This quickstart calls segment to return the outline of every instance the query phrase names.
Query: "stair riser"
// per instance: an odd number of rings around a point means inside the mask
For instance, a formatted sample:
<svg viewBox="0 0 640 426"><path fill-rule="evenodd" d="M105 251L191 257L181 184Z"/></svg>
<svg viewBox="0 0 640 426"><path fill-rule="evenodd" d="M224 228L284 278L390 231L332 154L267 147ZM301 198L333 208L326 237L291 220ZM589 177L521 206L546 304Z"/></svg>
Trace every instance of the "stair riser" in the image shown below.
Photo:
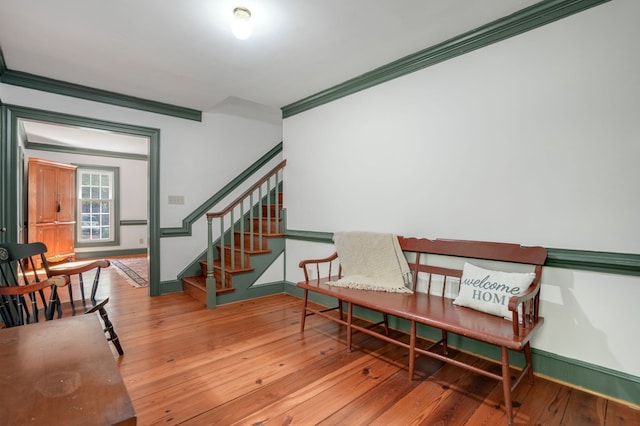
<svg viewBox="0 0 640 426"><path fill-rule="evenodd" d="M205 305L207 304L206 289L204 290L186 281L183 281L183 292L188 295Z"/></svg>
<svg viewBox="0 0 640 426"><path fill-rule="evenodd" d="M240 246L236 246L233 255L235 256L234 260L235 264L234 266L239 268L242 264L242 259L244 256L244 267L249 268L250 266L250 255L246 253L243 256L239 251ZM225 266L231 266L232 252L230 246L225 246L224 257L225 255ZM220 246L216 246L218 254L218 259L221 259L221 253ZM247 249L245 246L245 250Z"/></svg>
<svg viewBox="0 0 640 426"><path fill-rule="evenodd" d="M219 266L214 266L214 277L216 280L216 282L220 282L221 275L221 271ZM202 261L201 260L200 265L201 272L203 276L207 276L207 266L206 261ZM233 274L231 271L230 273L228 267L225 271L226 282L229 283L231 282Z"/></svg>
<svg viewBox="0 0 640 426"><path fill-rule="evenodd" d="M282 206L273 204L271 205L263 205L262 208L262 216L266 218L269 214L271 218L275 217L277 212L277 216L282 216L282 211L281 213Z"/></svg>
<svg viewBox="0 0 640 426"><path fill-rule="evenodd" d="M262 223L262 234L278 234L282 232L282 224L281 218L277 222L273 217L271 220L258 218L254 218L254 232L259 232L260 227L260 223Z"/></svg>
<svg viewBox="0 0 640 426"><path fill-rule="evenodd" d="M262 239L262 246L260 246L260 239L258 235L248 233L244 233L244 246L245 250L251 250L251 241L253 238L253 250L269 250L268 243L268 239L264 237ZM242 233L236 232L234 235L234 240L236 245L236 249L240 247L241 240L243 237Z"/></svg>

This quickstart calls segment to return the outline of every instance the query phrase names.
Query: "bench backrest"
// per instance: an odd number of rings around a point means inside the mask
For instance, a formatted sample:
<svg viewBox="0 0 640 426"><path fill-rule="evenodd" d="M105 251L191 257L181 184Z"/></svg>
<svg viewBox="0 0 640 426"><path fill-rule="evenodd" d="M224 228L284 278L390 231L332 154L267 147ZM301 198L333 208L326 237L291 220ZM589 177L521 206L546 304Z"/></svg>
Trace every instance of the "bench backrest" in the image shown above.
<svg viewBox="0 0 640 426"><path fill-rule="evenodd" d="M420 273L428 274L426 293L431 292L432 276L442 276L442 287L439 296L446 296L446 291L451 289L447 287L448 279L452 278L457 280L456 294L459 290L460 280L462 274L462 269L434 265L426 263L426 255L452 256L467 259L475 259L531 265L536 276L531 286L538 286L540 282L541 271L547 255L546 249L542 247L524 247L517 244L493 242L458 240L440 239L425 239L398 237L400 246L405 253L414 254L407 257L409 266L413 273L413 288L415 292ZM538 299L535 304L537 308Z"/></svg>

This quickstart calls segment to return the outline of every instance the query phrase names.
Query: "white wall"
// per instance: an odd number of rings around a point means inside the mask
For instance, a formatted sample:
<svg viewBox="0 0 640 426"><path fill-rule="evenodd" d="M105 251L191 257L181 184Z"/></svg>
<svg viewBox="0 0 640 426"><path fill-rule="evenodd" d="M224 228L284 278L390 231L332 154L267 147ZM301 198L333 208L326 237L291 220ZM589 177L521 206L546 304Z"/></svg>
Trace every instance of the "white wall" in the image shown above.
<svg viewBox="0 0 640 426"><path fill-rule="evenodd" d="M288 228L332 232L343 230L375 230L420 237L492 240L570 249L640 253L640 166L640 55L637 43L640 38L640 1L615 0L568 18L294 116L284 120L285 184ZM545 268L542 311L547 321L533 344L540 349L640 376L640 366L633 356L640 348L631 330L640 320L635 301L640 297L640 278ZM294 241L287 245L287 280L300 280L297 264L300 258L330 254L332 247L315 248Z"/></svg>
<svg viewBox="0 0 640 426"><path fill-rule="evenodd" d="M64 113L134 125L160 129L160 227L179 227L185 217L227 183L282 140L282 129L280 124L272 124L224 114L203 114L202 122L187 120L52 94L0 83L0 98L3 103ZM187 263L206 249L206 235L202 239L162 238L160 246L160 256L161 280L174 280ZM168 195L184 195L185 205L168 205ZM206 226L199 226L194 232L205 230Z"/></svg>

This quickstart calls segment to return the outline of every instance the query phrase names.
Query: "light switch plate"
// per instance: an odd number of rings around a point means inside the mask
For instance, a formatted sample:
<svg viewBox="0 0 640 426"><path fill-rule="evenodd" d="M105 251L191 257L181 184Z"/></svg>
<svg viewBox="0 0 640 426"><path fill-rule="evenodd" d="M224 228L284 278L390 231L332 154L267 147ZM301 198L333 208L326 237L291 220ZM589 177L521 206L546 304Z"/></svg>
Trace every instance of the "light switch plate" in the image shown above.
<svg viewBox="0 0 640 426"><path fill-rule="evenodd" d="M184 196L180 195L169 195L168 198L168 204L179 205L185 204L184 203Z"/></svg>

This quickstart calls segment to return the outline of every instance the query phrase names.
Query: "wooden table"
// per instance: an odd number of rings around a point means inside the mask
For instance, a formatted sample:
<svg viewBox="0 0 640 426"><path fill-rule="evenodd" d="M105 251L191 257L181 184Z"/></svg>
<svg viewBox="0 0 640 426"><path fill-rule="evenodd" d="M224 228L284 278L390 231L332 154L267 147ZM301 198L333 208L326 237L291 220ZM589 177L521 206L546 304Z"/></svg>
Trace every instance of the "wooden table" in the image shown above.
<svg viewBox="0 0 640 426"><path fill-rule="evenodd" d="M97 315L88 314L0 330L0 425L136 425L136 414Z"/></svg>

